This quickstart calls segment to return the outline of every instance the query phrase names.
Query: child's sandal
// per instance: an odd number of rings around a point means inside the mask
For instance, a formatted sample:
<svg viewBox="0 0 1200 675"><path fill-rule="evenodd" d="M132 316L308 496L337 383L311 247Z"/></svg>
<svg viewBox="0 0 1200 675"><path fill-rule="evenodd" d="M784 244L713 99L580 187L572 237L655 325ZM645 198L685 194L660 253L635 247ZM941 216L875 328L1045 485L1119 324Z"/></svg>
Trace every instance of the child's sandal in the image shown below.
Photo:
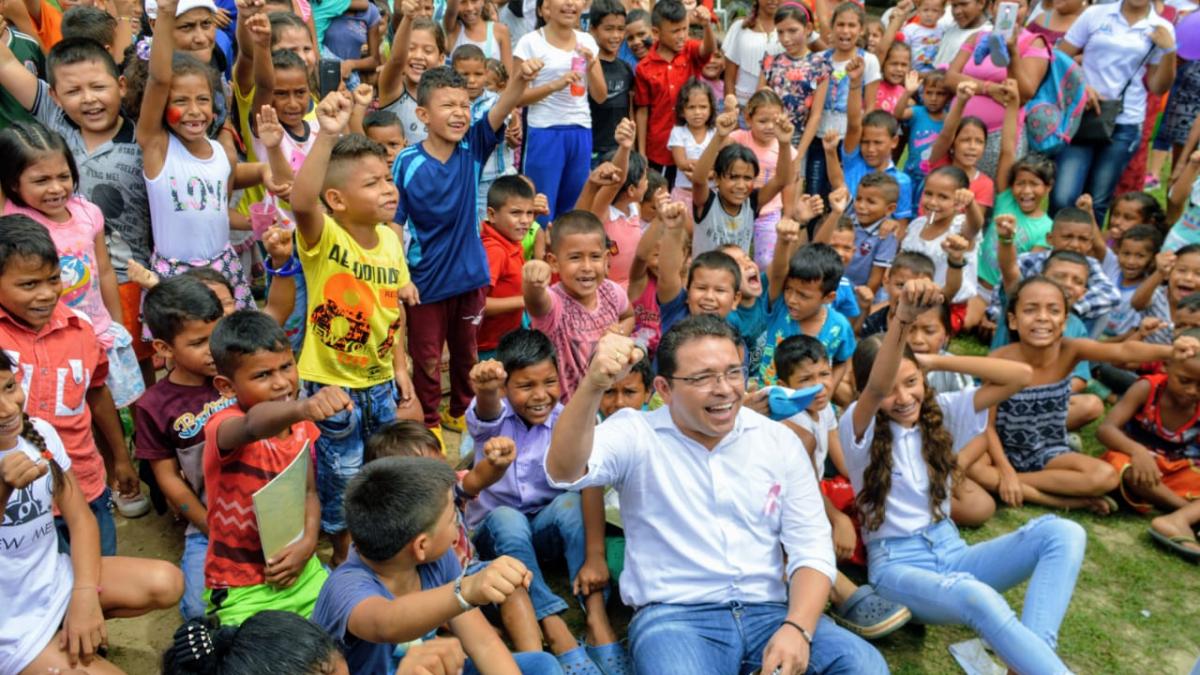
<svg viewBox="0 0 1200 675"><path fill-rule="evenodd" d="M587 646L586 651L591 660L600 670L605 675L635 675L630 657L619 641L605 645L597 646Z"/></svg>
<svg viewBox="0 0 1200 675"><path fill-rule="evenodd" d="M583 645L576 646L576 648L556 656L559 662L565 675L605 675L590 658L587 651Z"/></svg>

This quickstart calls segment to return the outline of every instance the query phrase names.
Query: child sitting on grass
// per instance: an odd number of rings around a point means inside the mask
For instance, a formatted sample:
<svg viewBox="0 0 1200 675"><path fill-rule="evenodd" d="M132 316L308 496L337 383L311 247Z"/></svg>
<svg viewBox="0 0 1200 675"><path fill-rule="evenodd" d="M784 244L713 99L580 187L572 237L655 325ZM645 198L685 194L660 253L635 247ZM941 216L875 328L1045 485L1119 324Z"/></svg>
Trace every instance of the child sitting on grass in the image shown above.
<svg viewBox="0 0 1200 675"><path fill-rule="evenodd" d="M461 566L469 574L482 570L487 563L480 561L465 524L466 506L483 491L501 479L516 457L516 446L512 439L498 436L491 439L483 447L484 460L476 462L470 470L458 470L454 493L455 504L458 511L459 535L453 547ZM382 428L368 439L364 452L364 464L385 457L427 457L445 461L440 442L432 432L419 423L406 420L399 420ZM542 650L542 638L528 592L523 588L518 588L501 603L496 603L502 622L510 640L517 652L534 652Z"/></svg>
<svg viewBox="0 0 1200 675"><path fill-rule="evenodd" d="M476 465L485 461L488 441L499 435L515 440L518 457L501 479L483 491L468 506L466 519L482 559L510 555L521 561L533 573L530 595L545 638L565 669L577 668L576 672L590 672L599 665L607 672L627 672L629 662L607 618L602 591L608 579L603 542L603 503L601 489L582 495L549 487L542 461L560 412L561 382L554 345L545 335L535 330L519 329L503 337L497 350L498 360L478 363L470 372L476 397L467 413L468 429L474 441ZM566 558L568 575L587 608L587 647L580 646L561 615L568 607L546 584L539 561Z"/></svg>
<svg viewBox="0 0 1200 675"><path fill-rule="evenodd" d="M312 454L319 432L313 422L322 421L352 407L350 398L340 387L325 387L298 401L299 380L291 347L281 327L271 317L253 310L241 310L219 321L210 338L210 348L217 375L213 381L220 394L238 401L210 417L204 428L204 482L208 495L209 546L204 568L208 614L215 614L224 625L237 625L262 609L281 609L309 617L327 573L314 554L321 520L314 474L308 473L302 537L278 552L263 551L251 496L287 468L300 452Z"/></svg>
<svg viewBox="0 0 1200 675"><path fill-rule="evenodd" d="M503 602L519 588L528 588L533 577L519 559L500 557L475 574L465 575L452 546L460 533L454 495L455 473L442 459L410 457L384 457L367 464L348 484L344 503L354 548L346 562L331 574L318 599L313 619L340 643L351 672L366 675L383 675L395 672L393 657L397 644L434 637L440 626L447 623L471 659L476 673L553 673L559 666L552 656L538 652L512 655L478 608L486 604Z"/></svg>

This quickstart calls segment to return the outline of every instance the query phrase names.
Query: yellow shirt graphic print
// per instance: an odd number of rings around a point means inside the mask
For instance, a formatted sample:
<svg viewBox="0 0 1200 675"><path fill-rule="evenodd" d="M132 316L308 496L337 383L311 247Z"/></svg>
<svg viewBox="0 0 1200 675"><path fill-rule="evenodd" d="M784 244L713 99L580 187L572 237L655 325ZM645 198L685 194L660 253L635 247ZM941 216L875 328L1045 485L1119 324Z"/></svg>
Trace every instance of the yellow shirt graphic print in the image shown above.
<svg viewBox="0 0 1200 675"><path fill-rule="evenodd" d="M307 286L307 309L308 325L299 364L300 375L305 380L354 388L365 388L393 379L393 355L397 334L404 322L398 290L410 281L400 239L392 229L383 225L377 226L378 243L371 249L364 249L340 226L327 216L320 241L309 249L299 248Z"/></svg>

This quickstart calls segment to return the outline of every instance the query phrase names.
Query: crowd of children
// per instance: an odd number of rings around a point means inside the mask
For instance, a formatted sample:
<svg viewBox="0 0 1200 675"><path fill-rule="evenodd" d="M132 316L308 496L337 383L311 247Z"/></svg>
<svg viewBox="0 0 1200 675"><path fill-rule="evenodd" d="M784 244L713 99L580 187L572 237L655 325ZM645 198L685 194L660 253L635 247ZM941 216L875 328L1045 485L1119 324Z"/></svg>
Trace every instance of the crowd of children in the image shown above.
<svg viewBox="0 0 1200 675"><path fill-rule="evenodd" d="M559 420L599 401L597 420L715 391L735 394L705 413L768 415L804 445L825 506L821 552L836 559L827 614L857 636L874 641L911 621L968 625L1013 673L1067 673L1057 640L1087 543L1083 529L1066 518L1037 517L1015 532L969 547L956 529L984 524L1000 505L1149 515L1148 535L1172 553L1200 562L1200 110L1188 86L1199 77L1200 29L1190 1L901 0L877 19L854 2L755 0L741 19L698 0L321 0L0 1L0 313L0 571L8 599L0 610L0 673L113 672L104 620L177 606L184 622L162 660L163 673L656 673L670 664L641 662L611 618L627 560L620 501L613 482L562 490L545 463ZM153 507L181 524L178 562L119 557L115 511L136 518ZM741 367L697 371L658 350L674 332L735 335ZM284 513L261 510L264 489L281 485L301 466ZM620 368L594 362L612 334L622 335ZM1019 619L999 593L1031 577ZM571 406L600 366L611 387ZM835 666L783 659L796 672L838 672ZM1078 432L1097 421L1095 457ZM587 616L582 629L565 620L573 604ZM974 342L989 358L952 355ZM296 529L276 547L278 522Z"/></svg>

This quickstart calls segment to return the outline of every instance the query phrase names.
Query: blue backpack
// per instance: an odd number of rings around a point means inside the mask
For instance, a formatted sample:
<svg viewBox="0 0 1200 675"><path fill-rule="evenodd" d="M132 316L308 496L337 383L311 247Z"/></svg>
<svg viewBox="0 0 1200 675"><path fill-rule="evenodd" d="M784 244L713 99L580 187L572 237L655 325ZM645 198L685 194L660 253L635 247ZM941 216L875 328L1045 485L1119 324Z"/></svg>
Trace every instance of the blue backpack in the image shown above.
<svg viewBox="0 0 1200 675"><path fill-rule="evenodd" d="M1069 56L1058 50L1050 49L1049 67L1043 80L1033 97L1025 106L1026 119L1025 124L1028 147L1032 151L1047 155L1055 155L1070 142L1078 128L1085 109L1086 99L1085 83L1081 67Z"/></svg>

